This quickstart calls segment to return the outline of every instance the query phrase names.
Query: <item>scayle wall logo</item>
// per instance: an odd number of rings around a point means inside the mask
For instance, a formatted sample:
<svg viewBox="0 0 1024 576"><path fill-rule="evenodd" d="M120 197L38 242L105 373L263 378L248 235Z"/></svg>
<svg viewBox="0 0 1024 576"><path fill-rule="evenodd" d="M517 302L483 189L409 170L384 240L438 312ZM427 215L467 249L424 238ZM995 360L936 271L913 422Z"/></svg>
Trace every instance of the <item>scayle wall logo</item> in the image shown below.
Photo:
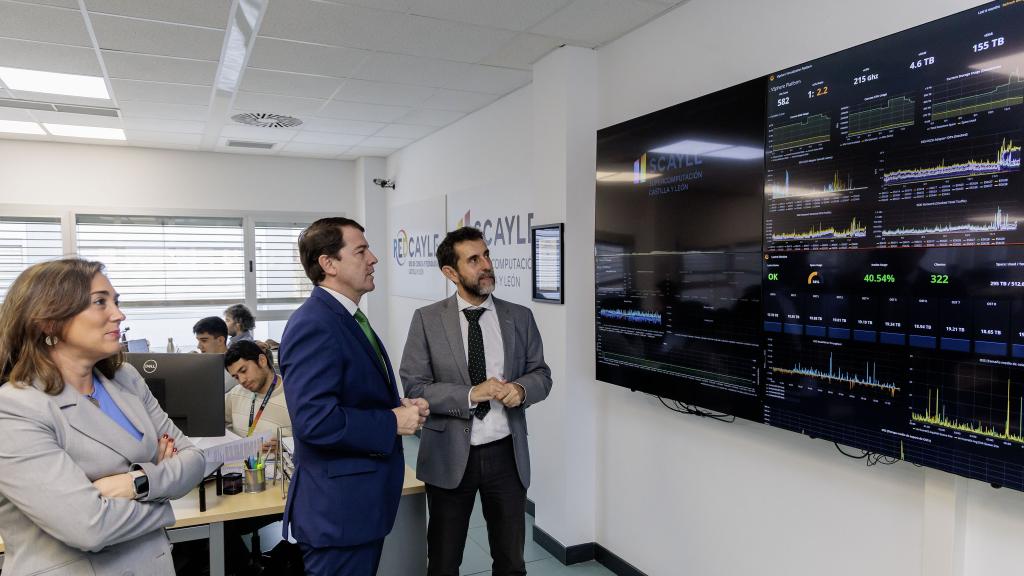
<svg viewBox="0 0 1024 576"><path fill-rule="evenodd" d="M501 215L491 218L474 217L471 211L467 211L457 222L456 229L466 226L471 226L480 230L491 252L491 258L496 277L496 283L499 287L523 290L528 288L532 263L529 253L530 231L534 215L533 213Z"/></svg>
<svg viewBox="0 0 1024 576"><path fill-rule="evenodd" d="M488 247L496 245L502 246L525 245L530 244L530 229L534 216L532 212L525 214L525 224L522 214L514 214L503 216L499 216L493 219L487 218L474 220L470 211L466 211L464 216L459 219L454 229L469 226L479 229L483 234Z"/></svg>
<svg viewBox="0 0 1024 576"><path fill-rule="evenodd" d="M392 242L393 259L399 267L408 267L408 274L423 275L425 269L436 267L436 249L440 241L440 234L423 234L410 236L403 227L395 235Z"/></svg>

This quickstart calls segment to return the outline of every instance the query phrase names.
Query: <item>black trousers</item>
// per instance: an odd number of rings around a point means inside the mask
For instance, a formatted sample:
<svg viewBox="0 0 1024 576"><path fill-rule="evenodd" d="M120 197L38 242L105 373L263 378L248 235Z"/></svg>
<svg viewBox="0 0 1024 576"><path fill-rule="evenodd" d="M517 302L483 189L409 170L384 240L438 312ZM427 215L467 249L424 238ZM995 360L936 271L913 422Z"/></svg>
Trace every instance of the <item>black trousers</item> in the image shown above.
<svg viewBox="0 0 1024 576"><path fill-rule="evenodd" d="M524 558L525 532L526 490L520 481L516 465L512 441L510 437L485 445L471 447L468 464L460 485L454 489L445 489L426 484L429 511L428 534L428 576L458 576L476 495L479 491L487 529L492 561L492 576L520 576L526 574Z"/></svg>

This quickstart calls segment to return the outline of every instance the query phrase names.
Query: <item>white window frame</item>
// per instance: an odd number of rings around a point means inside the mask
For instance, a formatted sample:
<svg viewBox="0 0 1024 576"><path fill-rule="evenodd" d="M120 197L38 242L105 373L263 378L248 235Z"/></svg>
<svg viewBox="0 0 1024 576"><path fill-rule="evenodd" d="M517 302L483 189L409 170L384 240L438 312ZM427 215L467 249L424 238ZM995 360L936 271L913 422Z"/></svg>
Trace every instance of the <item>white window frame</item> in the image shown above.
<svg viewBox="0 0 1024 576"><path fill-rule="evenodd" d="M87 206L61 207L57 206L21 204L0 204L0 213L14 217L46 217L61 219L63 257L74 257L78 255L76 232L78 214L107 215L130 214L140 216L171 217L203 217L242 218L244 259L245 263L244 276L245 280L244 303L252 312L257 321L272 321L287 320L295 309L273 310L258 310L255 265L255 234L256 222L272 224L276 223L289 224L303 222L311 222L326 216L318 212L301 212L233 210L174 209L131 207ZM332 215L348 217L346 212L340 210ZM167 308L175 307L174 303L168 303Z"/></svg>

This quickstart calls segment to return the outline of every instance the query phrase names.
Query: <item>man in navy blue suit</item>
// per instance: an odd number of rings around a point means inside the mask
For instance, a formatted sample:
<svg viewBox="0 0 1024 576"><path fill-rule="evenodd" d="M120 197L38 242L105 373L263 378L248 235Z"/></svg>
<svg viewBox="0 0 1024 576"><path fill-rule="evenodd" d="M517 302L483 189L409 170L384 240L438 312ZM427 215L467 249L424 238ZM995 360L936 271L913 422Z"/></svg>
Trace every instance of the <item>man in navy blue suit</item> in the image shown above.
<svg viewBox="0 0 1024 576"><path fill-rule="evenodd" d="M362 226L353 220L337 217L318 220L301 233L298 243L302 266L315 287L307 301L291 316L283 335L280 348L281 371L288 383L285 393L294 433L296 470L290 488L283 519L286 538L290 528L302 551L307 575L374 576L379 563L384 539L394 524L405 476L401 436L414 434L429 414L427 401L400 399L388 355L358 305L362 295L374 289L373 270L378 260L369 248Z"/></svg>

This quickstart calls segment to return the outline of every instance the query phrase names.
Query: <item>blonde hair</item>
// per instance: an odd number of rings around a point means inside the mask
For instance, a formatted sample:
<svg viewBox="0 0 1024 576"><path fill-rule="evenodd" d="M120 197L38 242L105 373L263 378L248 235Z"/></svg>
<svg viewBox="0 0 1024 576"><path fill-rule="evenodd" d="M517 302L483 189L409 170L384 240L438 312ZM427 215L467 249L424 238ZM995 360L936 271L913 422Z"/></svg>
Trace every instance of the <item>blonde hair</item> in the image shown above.
<svg viewBox="0 0 1024 576"><path fill-rule="evenodd" d="M63 338L65 330L70 321L89 306L93 278L104 271L103 263L73 258L35 264L23 271L13 282L0 309L0 383L8 382L16 386L25 386L39 380L46 394L57 395L63 391L64 383L58 368L51 358L45 341L47 337ZM124 361L123 353L119 352L98 362L95 367L106 377L111 378Z"/></svg>

